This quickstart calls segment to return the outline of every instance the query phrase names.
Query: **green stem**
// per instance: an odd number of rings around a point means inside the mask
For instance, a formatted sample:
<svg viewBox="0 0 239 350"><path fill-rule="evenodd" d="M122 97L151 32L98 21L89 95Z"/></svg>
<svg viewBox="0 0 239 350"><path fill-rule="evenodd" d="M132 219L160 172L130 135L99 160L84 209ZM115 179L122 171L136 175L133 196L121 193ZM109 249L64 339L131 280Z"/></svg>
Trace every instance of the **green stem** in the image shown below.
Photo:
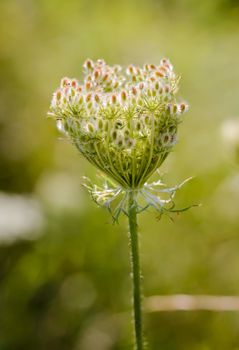
<svg viewBox="0 0 239 350"><path fill-rule="evenodd" d="M135 200L135 195L133 189L129 194L129 209L128 213L129 217L129 234L131 253L132 283L133 281L133 297L134 319L135 341L135 350L143 350L142 322L141 297L141 281L139 251L138 233L137 218L137 210Z"/></svg>

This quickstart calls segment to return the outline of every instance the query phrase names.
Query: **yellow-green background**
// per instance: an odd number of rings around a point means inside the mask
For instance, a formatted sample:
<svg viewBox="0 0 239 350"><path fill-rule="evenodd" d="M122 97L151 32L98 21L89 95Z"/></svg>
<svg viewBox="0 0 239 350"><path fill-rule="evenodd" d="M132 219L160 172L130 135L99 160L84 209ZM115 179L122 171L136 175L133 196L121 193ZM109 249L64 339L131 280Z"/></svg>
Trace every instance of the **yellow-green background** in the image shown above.
<svg viewBox="0 0 239 350"><path fill-rule="evenodd" d="M45 118L53 91L57 87L62 76L82 78L82 62L87 58L103 58L110 64L129 64L158 63L162 57L169 57L178 73L182 76L180 95L190 103L190 109L180 130L180 141L162 169L169 184L174 184L192 175L197 177L182 190L177 197L178 206L202 202L203 206L181 215L173 223L165 217L159 222L154 212L143 213L140 218L141 252L144 291L145 295L198 294L239 295L239 200L238 143L223 139L223 129L227 120L239 118L239 4L237 0L179 0L149 1L123 0L119 1L61 0L0 0L0 186L1 196L7 193L35 199L42 210L43 224L35 239L34 230L21 238L0 240L0 350L114 350L132 349L130 307L131 300L126 219L121 220L119 225L112 226L108 213L96 206L81 188L81 175L93 176L95 171L76 151L69 143L60 140L52 121ZM145 320L150 350L239 350L239 312L216 313L199 311L195 312L147 313ZM9 210L9 226L11 223L11 210Z"/></svg>

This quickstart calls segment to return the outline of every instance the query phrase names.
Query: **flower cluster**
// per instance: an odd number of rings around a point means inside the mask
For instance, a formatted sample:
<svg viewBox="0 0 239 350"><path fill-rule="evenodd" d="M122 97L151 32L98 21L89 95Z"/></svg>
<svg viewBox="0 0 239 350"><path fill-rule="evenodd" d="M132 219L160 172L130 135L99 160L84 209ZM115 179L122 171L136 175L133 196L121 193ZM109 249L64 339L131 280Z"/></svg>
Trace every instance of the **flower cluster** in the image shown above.
<svg viewBox="0 0 239 350"><path fill-rule="evenodd" d="M177 103L175 95L178 89L179 78L174 72L171 63L166 59L162 59L159 65L145 64L142 68L131 65L127 67L125 73L122 73L122 68L117 65L111 67L102 60L93 61L89 59L83 65L85 75L83 85L75 79L63 78L59 89L54 93L50 108L49 115L56 119L59 130L66 134L86 159L106 174L124 189L141 189L148 179L160 166L172 149L177 140L177 132L182 114L189 108L185 102Z"/></svg>

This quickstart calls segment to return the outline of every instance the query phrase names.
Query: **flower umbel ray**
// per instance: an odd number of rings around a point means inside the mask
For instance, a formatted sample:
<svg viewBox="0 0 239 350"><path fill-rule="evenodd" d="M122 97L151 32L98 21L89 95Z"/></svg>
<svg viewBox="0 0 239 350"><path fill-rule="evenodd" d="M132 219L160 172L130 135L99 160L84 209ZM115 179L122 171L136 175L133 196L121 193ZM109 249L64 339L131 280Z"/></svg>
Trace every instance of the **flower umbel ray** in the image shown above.
<svg viewBox="0 0 239 350"><path fill-rule="evenodd" d="M173 67L168 59L162 59L158 65L146 64L142 67L129 65L124 72L120 65L108 66L102 58L94 62L88 58L83 66L84 80L82 84L76 79L63 78L58 89L54 93L48 115L54 118L57 122L58 129L66 135L78 149L83 156L116 184L111 189L108 185L101 189L87 185L87 187L96 201L110 208L110 202L120 194L134 191L143 196L146 203L145 207L151 205L156 208L161 208L170 203L159 199L159 191L155 194L149 193L154 189L146 183L150 176L160 167L171 151L177 141L178 126L181 122L183 113L187 111L188 105L184 102L177 103L176 94L178 90L179 77L174 73ZM126 212L121 202L121 212ZM112 196L110 201L108 195Z"/></svg>

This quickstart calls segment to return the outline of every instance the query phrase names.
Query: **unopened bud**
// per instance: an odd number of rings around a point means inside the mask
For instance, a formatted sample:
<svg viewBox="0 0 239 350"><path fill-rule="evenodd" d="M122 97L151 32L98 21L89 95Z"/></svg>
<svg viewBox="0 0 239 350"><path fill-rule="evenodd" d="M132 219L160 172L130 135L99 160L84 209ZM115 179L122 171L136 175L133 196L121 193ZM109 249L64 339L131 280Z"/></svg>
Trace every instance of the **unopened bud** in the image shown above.
<svg viewBox="0 0 239 350"><path fill-rule="evenodd" d="M99 78L100 72L99 70L95 70L94 75L94 79L97 80Z"/></svg>
<svg viewBox="0 0 239 350"><path fill-rule="evenodd" d="M111 100L113 104L116 104L117 100L117 99L116 95L112 95Z"/></svg>
<svg viewBox="0 0 239 350"><path fill-rule="evenodd" d="M86 82L85 86L86 90L90 90L91 88L91 83L90 82Z"/></svg>
<svg viewBox="0 0 239 350"><path fill-rule="evenodd" d="M138 122L136 124L136 129L138 132L141 128L141 124L142 123Z"/></svg>
<svg viewBox="0 0 239 350"><path fill-rule="evenodd" d="M102 59L98 59L97 61L97 65L101 66L105 65L105 61Z"/></svg>
<svg viewBox="0 0 239 350"><path fill-rule="evenodd" d="M151 70L155 70L156 68L157 67L153 64L150 64L150 68Z"/></svg>
<svg viewBox="0 0 239 350"><path fill-rule="evenodd" d="M98 127L101 131L102 130L104 125L102 119L99 119L98 122Z"/></svg>
<svg viewBox="0 0 239 350"><path fill-rule="evenodd" d="M68 95L69 89L68 87L65 87L64 90L63 90L65 95Z"/></svg>
<svg viewBox="0 0 239 350"><path fill-rule="evenodd" d="M165 65L160 67L160 71L165 72L166 74L167 70Z"/></svg>
<svg viewBox="0 0 239 350"><path fill-rule="evenodd" d="M100 102L100 98L99 95L96 94L94 97L95 100L98 104Z"/></svg>
<svg viewBox="0 0 239 350"><path fill-rule="evenodd" d="M135 86L133 86L132 89L133 96L134 94L136 97L137 93L137 90Z"/></svg>
<svg viewBox="0 0 239 350"><path fill-rule="evenodd" d="M63 78L61 81L61 87L65 87L71 85L69 83L69 79L67 78Z"/></svg>
<svg viewBox="0 0 239 350"><path fill-rule="evenodd" d="M114 88L116 89L119 85L119 81L115 81L113 85Z"/></svg>
<svg viewBox="0 0 239 350"><path fill-rule="evenodd" d="M170 89L169 86L165 86L164 91L165 89L165 93L169 93Z"/></svg>
<svg viewBox="0 0 239 350"><path fill-rule="evenodd" d="M186 111L188 109L188 105L184 103L181 103L180 106L180 110L182 113Z"/></svg>
<svg viewBox="0 0 239 350"><path fill-rule="evenodd" d="M95 129L94 130L94 125L92 123L88 123L87 126L88 131L92 133L94 133Z"/></svg>
<svg viewBox="0 0 239 350"><path fill-rule="evenodd" d="M62 95L61 91L59 89L56 93L56 99L59 101L61 99Z"/></svg>
<svg viewBox="0 0 239 350"><path fill-rule="evenodd" d="M107 81L109 75L108 74L104 74L104 77L103 75L102 79L104 82Z"/></svg>
<svg viewBox="0 0 239 350"><path fill-rule="evenodd" d="M78 87L77 86L77 81L75 79L71 81L71 86L74 88Z"/></svg>
<svg viewBox="0 0 239 350"><path fill-rule="evenodd" d="M164 58L160 60L162 61L160 62L163 66L164 65L169 63L168 59Z"/></svg>
<svg viewBox="0 0 239 350"><path fill-rule="evenodd" d="M90 110L92 109L93 105L91 101L87 104L87 109Z"/></svg>
<svg viewBox="0 0 239 350"><path fill-rule="evenodd" d="M120 136L117 141L117 145L120 149L123 145L123 140Z"/></svg>
<svg viewBox="0 0 239 350"><path fill-rule="evenodd" d="M106 120L104 126L104 130L107 132L109 128L109 124L108 120Z"/></svg>
<svg viewBox="0 0 239 350"><path fill-rule="evenodd" d="M178 112L178 105L176 104L174 104L172 109L173 113L177 114L176 113Z"/></svg>
<svg viewBox="0 0 239 350"><path fill-rule="evenodd" d="M86 102L90 102L92 95L91 93L90 93L86 95Z"/></svg>
<svg viewBox="0 0 239 350"><path fill-rule="evenodd" d="M84 64L84 66L83 64L84 68L89 69L87 70L92 70L94 66L94 64L92 60L91 59L87 59Z"/></svg>
<svg viewBox="0 0 239 350"><path fill-rule="evenodd" d="M118 74L121 70L122 69L120 65L115 65L113 68L115 74Z"/></svg>
<svg viewBox="0 0 239 350"><path fill-rule="evenodd" d="M127 67L126 72L129 76L130 75L134 74L134 70L135 71L133 66L131 65Z"/></svg>
<svg viewBox="0 0 239 350"><path fill-rule="evenodd" d="M164 78L163 77L166 75L160 70L159 70L155 72L155 75L158 77Z"/></svg>
<svg viewBox="0 0 239 350"><path fill-rule="evenodd" d="M126 92L123 90L121 93L121 98L123 102L125 102L127 98Z"/></svg>
<svg viewBox="0 0 239 350"><path fill-rule="evenodd" d="M111 79L107 81L107 86L110 87L111 87L112 83L112 80Z"/></svg>
<svg viewBox="0 0 239 350"><path fill-rule="evenodd" d="M112 139L115 140L116 140L117 136L117 132L115 129L112 133Z"/></svg>
<svg viewBox="0 0 239 350"><path fill-rule="evenodd" d="M82 95L78 95L78 103L81 105L83 102L83 96Z"/></svg>
<svg viewBox="0 0 239 350"><path fill-rule="evenodd" d="M139 85L140 90L143 90L144 88L144 83L142 81Z"/></svg>

